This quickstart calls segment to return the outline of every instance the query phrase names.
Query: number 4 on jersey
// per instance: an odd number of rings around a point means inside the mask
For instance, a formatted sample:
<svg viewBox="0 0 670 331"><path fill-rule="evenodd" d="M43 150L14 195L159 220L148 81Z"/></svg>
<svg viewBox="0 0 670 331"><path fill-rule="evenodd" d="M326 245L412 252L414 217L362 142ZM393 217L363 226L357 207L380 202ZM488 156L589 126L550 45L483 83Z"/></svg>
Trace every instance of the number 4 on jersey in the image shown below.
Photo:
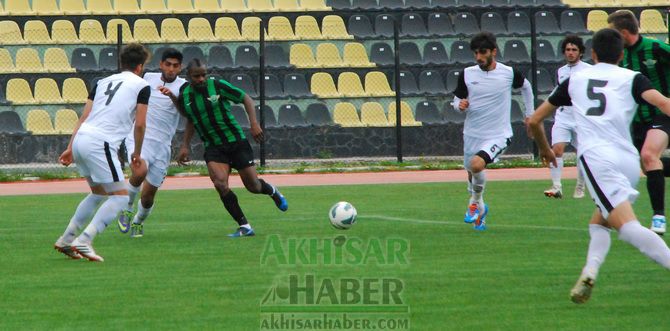
<svg viewBox="0 0 670 331"><path fill-rule="evenodd" d="M107 89L104 94L109 96L108 97L108 98L105 105L109 105L115 94L118 90L122 84L124 82L119 82L113 89L112 86L112 82L110 82L107 87Z"/></svg>

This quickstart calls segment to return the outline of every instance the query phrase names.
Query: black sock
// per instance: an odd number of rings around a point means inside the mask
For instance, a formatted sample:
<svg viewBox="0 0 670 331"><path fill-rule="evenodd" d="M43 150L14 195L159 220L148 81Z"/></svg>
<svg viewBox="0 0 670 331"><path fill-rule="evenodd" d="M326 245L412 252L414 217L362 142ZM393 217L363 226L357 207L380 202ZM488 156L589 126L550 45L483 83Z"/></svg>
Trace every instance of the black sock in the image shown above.
<svg viewBox="0 0 670 331"><path fill-rule="evenodd" d="M222 196L220 194L220 198L228 212L233 218L240 226L244 225L248 223L240 206L238 200L236 196L233 191L227 191L229 192Z"/></svg>
<svg viewBox="0 0 670 331"><path fill-rule="evenodd" d="M664 176L666 177L670 177L670 158L668 157L662 157L661 160L663 167Z"/></svg>
<svg viewBox="0 0 670 331"><path fill-rule="evenodd" d="M273 195L275 191L272 185L269 184L262 179L259 179L259 180L261 184L261 193L269 195Z"/></svg>
<svg viewBox="0 0 670 331"><path fill-rule="evenodd" d="M663 170L654 170L647 172L647 188L649 193L651 204L654 214L659 215L664 215L664 207L665 179L663 174Z"/></svg>

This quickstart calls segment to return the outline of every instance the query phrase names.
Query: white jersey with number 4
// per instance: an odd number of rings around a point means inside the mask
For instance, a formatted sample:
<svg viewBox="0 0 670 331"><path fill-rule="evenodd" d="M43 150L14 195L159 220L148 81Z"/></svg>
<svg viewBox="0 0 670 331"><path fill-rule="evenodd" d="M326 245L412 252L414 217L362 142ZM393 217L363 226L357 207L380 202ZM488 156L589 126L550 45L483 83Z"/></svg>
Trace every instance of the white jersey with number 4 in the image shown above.
<svg viewBox="0 0 670 331"><path fill-rule="evenodd" d="M568 79L571 75L576 73L584 69L592 67L591 65L582 61L578 61L576 65L565 65L561 67L557 70L557 81L559 84ZM557 109L555 116L554 123L561 123L561 125L568 127L574 127L575 123L573 115L570 111L569 106L564 106Z"/></svg>

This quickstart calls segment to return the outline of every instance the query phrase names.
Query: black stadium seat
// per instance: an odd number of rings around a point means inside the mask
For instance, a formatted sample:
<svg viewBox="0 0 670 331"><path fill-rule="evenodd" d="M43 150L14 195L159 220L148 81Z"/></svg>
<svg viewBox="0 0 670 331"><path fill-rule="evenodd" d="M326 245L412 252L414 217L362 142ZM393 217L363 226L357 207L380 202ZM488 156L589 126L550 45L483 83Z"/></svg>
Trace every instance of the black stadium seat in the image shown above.
<svg viewBox="0 0 670 331"><path fill-rule="evenodd" d="M267 45L265 49L265 63L268 67L275 68L287 68L291 67L288 55L280 45Z"/></svg>
<svg viewBox="0 0 670 331"><path fill-rule="evenodd" d="M428 17L427 27L427 31L429 35L436 36L449 36L455 34L454 30L453 25L450 18L448 14L442 13L430 13Z"/></svg>
<svg viewBox="0 0 670 331"><path fill-rule="evenodd" d="M284 78L284 94L290 97L298 98L303 97L311 97L312 95L308 86L309 86L305 77L303 73L289 73Z"/></svg>
<svg viewBox="0 0 670 331"><path fill-rule="evenodd" d="M328 125L333 124L333 122L329 112L328 108L325 104L321 103L312 103L307 107L305 115L305 123L313 125Z"/></svg>
<svg viewBox="0 0 670 331"><path fill-rule="evenodd" d="M226 46L220 45L216 45L211 47L209 51L208 64L211 67L217 69L233 68L234 66L232 56L230 50Z"/></svg>
<svg viewBox="0 0 670 331"><path fill-rule="evenodd" d="M403 0L379 0L379 7L386 9L393 10L397 10L404 9L405 7Z"/></svg>
<svg viewBox="0 0 670 331"><path fill-rule="evenodd" d="M433 7L442 8L453 8L457 6L457 0L432 0L432 5Z"/></svg>
<svg viewBox="0 0 670 331"><path fill-rule="evenodd" d="M439 112L438 108L433 102L427 101L423 101L418 103L417 103L415 111L416 111L416 120L425 123L439 123L443 122L443 119Z"/></svg>
<svg viewBox="0 0 670 331"><path fill-rule="evenodd" d="M425 70L420 73L419 79L419 87L421 92L432 95L446 95L447 93L441 74L436 70Z"/></svg>
<svg viewBox="0 0 670 331"><path fill-rule="evenodd" d="M371 50L370 57L370 61L379 65L392 65L395 63L393 50L390 45L384 42L379 42L372 45Z"/></svg>
<svg viewBox="0 0 670 331"><path fill-rule="evenodd" d="M233 115L237 121L240 126L244 128L248 128L250 127L250 123L248 117L245 110L242 106L238 105L234 105L231 107L231 111Z"/></svg>
<svg viewBox="0 0 670 331"><path fill-rule="evenodd" d="M432 7L429 0L405 0L405 7L411 9L420 9L418 10L425 9L431 9Z"/></svg>
<svg viewBox="0 0 670 331"><path fill-rule="evenodd" d="M530 62L530 57L524 42L515 38L510 40L506 41L504 48L504 54L503 52L505 62L514 63L526 63Z"/></svg>
<svg viewBox="0 0 670 331"><path fill-rule="evenodd" d="M486 7L498 8L502 8L510 6L509 1L507 0L483 0L483 5Z"/></svg>
<svg viewBox="0 0 670 331"><path fill-rule="evenodd" d="M253 98L257 97L258 95L254 85L253 79L247 74L235 74L230 77L229 82L233 85L241 89L248 95Z"/></svg>
<svg viewBox="0 0 670 331"><path fill-rule="evenodd" d="M351 16L348 21L348 32L352 35L356 36L358 38L366 38L371 37L375 35L371 22L368 16L364 15L357 14Z"/></svg>
<svg viewBox="0 0 670 331"><path fill-rule="evenodd" d="M98 67L103 70L110 70L114 71L118 69L119 64L118 63L118 51L116 47L105 47L100 50L98 60L99 60Z"/></svg>
<svg viewBox="0 0 670 331"><path fill-rule="evenodd" d="M536 72L537 80L537 92L544 93L552 91L555 86L552 73L551 75L548 70L544 68L538 68ZM532 84L532 69L527 72L528 79Z"/></svg>
<svg viewBox="0 0 670 331"><path fill-rule="evenodd" d="M482 14L480 22L482 31L487 31L497 35L503 34L507 34L507 29L504 22L503 17L499 13L495 12L486 12Z"/></svg>
<svg viewBox="0 0 670 331"><path fill-rule="evenodd" d="M353 0L352 3L352 7L358 9L366 10L375 9L380 9L379 5L377 4L377 0Z"/></svg>
<svg viewBox="0 0 670 331"><path fill-rule="evenodd" d="M386 14L381 14L376 16L375 21L375 33L377 36L388 37L393 37L394 33L394 20L393 16Z"/></svg>
<svg viewBox="0 0 670 331"><path fill-rule="evenodd" d="M159 66L160 58L161 58L164 51L164 50L168 48L167 46L161 46L154 49L151 53L152 55L150 60L146 67L149 70L158 70Z"/></svg>
<svg viewBox="0 0 670 331"><path fill-rule="evenodd" d="M560 25L563 32L574 33L587 33L588 31L585 26L585 22L581 13L575 10L566 10L561 13Z"/></svg>
<svg viewBox="0 0 670 331"><path fill-rule="evenodd" d="M282 126L303 126L306 124L301 111L299 107L293 104L287 104L281 106L278 111L278 124Z"/></svg>
<svg viewBox="0 0 670 331"><path fill-rule="evenodd" d="M535 13L535 17L536 29L537 33L542 34L557 34L562 33L558 25L556 18L552 12L548 11L540 11Z"/></svg>
<svg viewBox="0 0 670 331"><path fill-rule="evenodd" d="M0 112L0 133L19 134L25 134L26 132L23 126L20 117L15 111L9 110Z"/></svg>
<svg viewBox="0 0 670 331"><path fill-rule="evenodd" d="M72 53L71 62L71 66L75 68L78 71L93 71L98 70L98 67L95 56L92 50L88 48L83 47L81 48L75 48ZM115 66L114 70L118 69Z"/></svg>
<svg viewBox="0 0 670 331"><path fill-rule="evenodd" d="M428 35L425 23L421 15L414 13L409 13L402 16L402 21L401 29L402 35L414 37L424 37Z"/></svg>
<svg viewBox="0 0 670 331"><path fill-rule="evenodd" d="M530 34L530 19L526 13L522 11L514 11L507 14L507 27L508 33L512 34L521 35L525 35Z"/></svg>
<svg viewBox="0 0 670 331"><path fill-rule="evenodd" d="M419 91L417 83L415 78L411 71L400 71L400 83L401 95L405 96L409 96L418 95Z"/></svg>
<svg viewBox="0 0 670 331"><path fill-rule="evenodd" d="M245 68L255 68L259 67L259 57L256 48L251 45L241 45L236 49L235 56L235 66Z"/></svg>
<svg viewBox="0 0 670 331"><path fill-rule="evenodd" d="M559 61L552 45L551 42L545 39L538 39L536 42L537 47L536 50L536 56L538 61L546 63L550 63Z"/></svg>
<svg viewBox="0 0 670 331"><path fill-rule="evenodd" d="M207 61L201 48L197 46L187 46L182 49L183 58L183 64L187 64L194 59L198 59L205 63L207 63Z"/></svg>
<svg viewBox="0 0 670 331"><path fill-rule="evenodd" d="M450 53L450 63L458 63L465 64L474 62L473 54L470 48L469 42L461 40L452 43Z"/></svg>
<svg viewBox="0 0 670 331"><path fill-rule="evenodd" d="M405 42L401 42L399 46L400 48L400 63L408 65L419 65L423 63L423 62L418 46L415 42L411 41L407 41Z"/></svg>
<svg viewBox="0 0 670 331"><path fill-rule="evenodd" d="M472 13L468 12L460 12L455 14L453 24L454 22L454 29L455 33L460 34L464 34L469 36L481 32L476 18Z"/></svg>
<svg viewBox="0 0 670 331"><path fill-rule="evenodd" d="M438 65L445 64L449 63L449 58L447 54L446 50L444 46L441 42L437 41L432 41L424 44L423 59L423 64L431 64Z"/></svg>
<svg viewBox="0 0 670 331"><path fill-rule="evenodd" d="M271 98L275 98L284 96L284 92L282 88L281 83L279 79L276 75L272 74L266 74L264 81L265 93L266 97Z"/></svg>
<svg viewBox="0 0 670 331"><path fill-rule="evenodd" d="M458 2L459 6L470 7L482 7L483 5L483 4L482 0L458 0Z"/></svg>
<svg viewBox="0 0 670 331"><path fill-rule="evenodd" d="M269 106L265 105L263 109L263 113L265 125L265 127L276 127L277 125L277 120L274 113L273 109ZM256 111L256 116L259 123L261 122L260 113L259 108L260 110L260 105L256 105L255 109Z"/></svg>

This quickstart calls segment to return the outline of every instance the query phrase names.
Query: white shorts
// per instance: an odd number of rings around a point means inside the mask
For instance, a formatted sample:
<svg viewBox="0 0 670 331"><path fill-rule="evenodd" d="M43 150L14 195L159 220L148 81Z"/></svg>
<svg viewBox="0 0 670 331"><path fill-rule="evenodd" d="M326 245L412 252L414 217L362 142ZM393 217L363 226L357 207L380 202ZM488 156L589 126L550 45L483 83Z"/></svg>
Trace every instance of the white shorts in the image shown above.
<svg viewBox="0 0 670 331"><path fill-rule="evenodd" d="M629 201L632 205L640 194L635 188L638 183L640 175L640 163L638 154L622 150L617 148L607 146L605 147L596 147L585 152L579 158L581 169L591 196L605 219L607 219L611 211L623 202Z"/></svg>
<svg viewBox="0 0 670 331"><path fill-rule="evenodd" d="M80 132L75 137L73 144L73 157L79 171L82 176L90 178L89 185L94 186L100 184L123 183L124 177L118 156L118 146L115 146L98 138Z"/></svg>
<svg viewBox="0 0 670 331"><path fill-rule="evenodd" d="M511 141L511 138L505 138L483 139L464 135L464 165L467 170L470 170L470 165L472 157L476 155L481 156L486 162L486 164L497 162L498 158L508 147Z"/></svg>
<svg viewBox="0 0 670 331"><path fill-rule="evenodd" d="M577 148L577 138L575 128L574 126L565 125L560 122L555 122L552 128L551 136L552 140L552 146L561 143L570 143L573 147Z"/></svg>
<svg viewBox="0 0 670 331"><path fill-rule="evenodd" d="M148 172L145 180L153 186L159 188L162 184L167 173L167 169L169 165L171 154L171 145L152 140L148 140L144 139L142 147L141 156L147 164ZM134 149L134 141L126 140L126 147L128 160L130 160Z"/></svg>

